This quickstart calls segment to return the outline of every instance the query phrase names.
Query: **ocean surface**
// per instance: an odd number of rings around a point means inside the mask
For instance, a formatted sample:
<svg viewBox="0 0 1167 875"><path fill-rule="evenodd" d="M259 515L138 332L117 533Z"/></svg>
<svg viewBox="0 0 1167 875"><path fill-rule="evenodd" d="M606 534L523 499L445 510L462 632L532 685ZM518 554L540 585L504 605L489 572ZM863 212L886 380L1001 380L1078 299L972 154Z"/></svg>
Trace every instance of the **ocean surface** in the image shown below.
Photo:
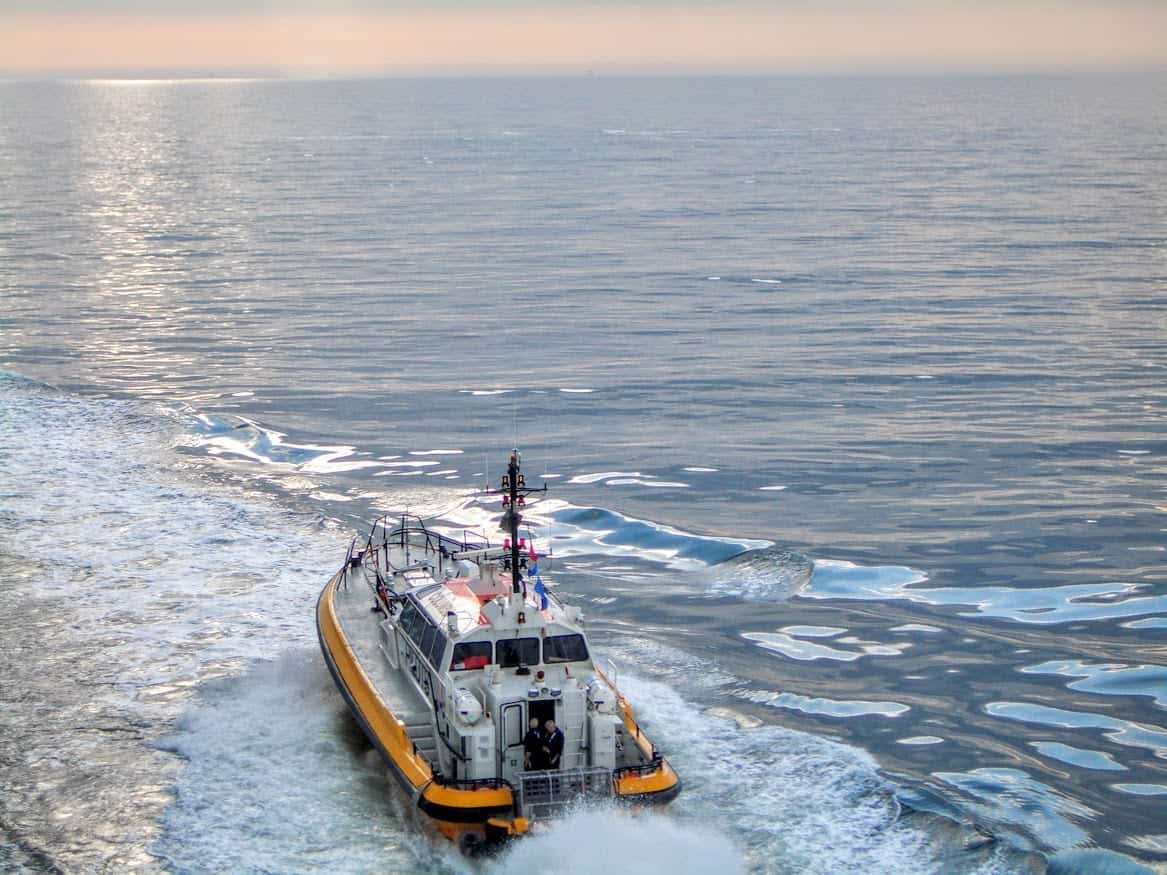
<svg viewBox="0 0 1167 875"><path fill-rule="evenodd" d="M1163 76L260 81L4 81L0 94L0 870L22 872L1034 873L1127 866L1167 869L1167 75ZM582 811L495 861L472 865L424 832L336 693L315 645L314 599L355 535L379 513L414 512L452 530L492 528L500 508L479 494L519 445L529 479L551 489L528 517L562 596L583 606L593 641L686 785L666 812Z"/></svg>

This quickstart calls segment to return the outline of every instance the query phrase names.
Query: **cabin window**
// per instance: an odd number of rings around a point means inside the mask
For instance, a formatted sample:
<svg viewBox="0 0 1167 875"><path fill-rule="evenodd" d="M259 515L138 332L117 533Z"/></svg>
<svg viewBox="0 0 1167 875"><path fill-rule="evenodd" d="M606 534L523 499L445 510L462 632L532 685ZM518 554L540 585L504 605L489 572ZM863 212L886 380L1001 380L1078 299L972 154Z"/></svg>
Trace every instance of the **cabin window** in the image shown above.
<svg viewBox="0 0 1167 875"><path fill-rule="evenodd" d="M588 652L584 637L580 634L569 634L571 635L552 636L545 638L543 645L543 662L548 663L556 663L586 661L588 657Z"/></svg>
<svg viewBox="0 0 1167 875"><path fill-rule="evenodd" d="M443 657L447 642L446 636L440 629L436 629L437 633L429 643L425 652L431 665L439 669L443 664Z"/></svg>
<svg viewBox="0 0 1167 875"><path fill-rule="evenodd" d="M477 641L459 643L454 646L450 669L454 671L480 669L491 663L492 652L491 641Z"/></svg>
<svg viewBox="0 0 1167 875"><path fill-rule="evenodd" d="M434 643L436 637L440 635L438 629L432 625L427 625L423 633L417 641L418 646L423 656L427 658Z"/></svg>
<svg viewBox="0 0 1167 875"><path fill-rule="evenodd" d="M497 642L497 657L500 667L513 667L521 665L535 665L539 663L539 638L520 638L518 639L502 639Z"/></svg>
<svg viewBox="0 0 1167 875"><path fill-rule="evenodd" d="M416 641L418 627L424 625L424 620L413 603L409 601L404 609L398 624L399 628L411 639Z"/></svg>

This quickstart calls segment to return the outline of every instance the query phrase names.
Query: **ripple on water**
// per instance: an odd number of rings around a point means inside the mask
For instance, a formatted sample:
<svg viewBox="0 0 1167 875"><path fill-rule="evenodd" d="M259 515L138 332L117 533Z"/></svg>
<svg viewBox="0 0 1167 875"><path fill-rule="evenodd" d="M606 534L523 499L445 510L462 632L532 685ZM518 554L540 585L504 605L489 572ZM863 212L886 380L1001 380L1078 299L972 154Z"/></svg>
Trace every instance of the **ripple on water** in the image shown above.
<svg viewBox="0 0 1167 875"><path fill-rule="evenodd" d="M687 785L670 810L680 818L699 817L702 823L717 825L746 850L750 871L760 873L836 873L842 871L893 872L982 871L1000 873L1023 870L1002 846L993 846L986 861L982 844L971 845L966 830L948 831L948 819L902 818L895 789L879 773L877 763L864 751L829 739L765 723L735 708L720 706L699 711L684 696L690 689L703 697L731 697L754 704L740 678L722 671L710 672L708 661L651 638L619 638L615 657L635 663L638 674L620 679L653 740L663 748ZM639 674L651 670L651 680Z"/></svg>
<svg viewBox="0 0 1167 875"><path fill-rule="evenodd" d="M263 427L247 419L202 413L192 414L182 411L172 411L178 415L184 417L191 427L191 433L186 439L187 445L201 448L210 455L242 458L262 465L293 469L307 473L324 474L336 474L371 468L383 467L383 462L353 458L364 455L351 446L328 446L294 443L285 440L286 435Z"/></svg>
<svg viewBox="0 0 1167 875"><path fill-rule="evenodd" d="M1116 783L1109 785L1114 789L1120 792L1140 796L1167 796L1167 785L1143 783Z"/></svg>
<svg viewBox="0 0 1167 875"><path fill-rule="evenodd" d="M870 716L893 718L898 717L910 711L910 706L901 703L886 701L840 700L821 697L810 697L799 694L766 690L744 690L736 694L745 700L770 707L793 710L808 714L840 718L850 718Z"/></svg>
<svg viewBox="0 0 1167 875"><path fill-rule="evenodd" d="M1056 675L1081 678L1066 685L1071 689L1105 695L1150 697L1159 708L1167 708L1167 666L1155 665L1136 665L1093 663L1077 660L1052 660L1020 669L1023 673Z"/></svg>
<svg viewBox="0 0 1167 875"><path fill-rule="evenodd" d="M1072 729L1101 729L1109 740L1117 744L1149 750L1162 758L1167 758L1167 731L1155 726L1148 726L1105 715L1061 709L1049 706L1018 702L990 702L983 709L992 716L1026 723Z"/></svg>
<svg viewBox="0 0 1167 875"><path fill-rule="evenodd" d="M906 633L910 632L931 633L942 633L942 629L932 625L915 623L909 623L894 627L888 630L894 632L901 632Z"/></svg>
<svg viewBox="0 0 1167 875"><path fill-rule="evenodd" d="M572 506L561 502L547 502L547 509L543 511L548 520L547 530L556 541L558 551L561 545L571 551L608 554L625 552L650 561L688 568L702 568L719 563L745 552L763 546L765 542L694 535L668 526L627 516L605 508Z"/></svg>
<svg viewBox="0 0 1167 875"><path fill-rule="evenodd" d="M802 625L793 625L781 628L779 631L788 635L813 638L819 637L824 638L831 638L845 633L847 629L839 627Z"/></svg>
<svg viewBox="0 0 1167 875"><path fill-rule="evenodd" d="M1163 617L1149 617L1121 624L1126 628L1137 629L1167 629L1167 616Z"/></svg>
<svg viewBox="0 0 1167 875"><path fill-rule="evenodd" d="M1167 595L1138 595L1145 590L1144 585L1128 583L1077 584L1060 586L1017 588L1001 586L975 587L921 587L926 576L907 567L866 567L843 561L816 559L814 572L808 586L800 593L809 598L877 600L899 599L931 606L974 606L975 611L961 616L981 615L1028 624L1045 625L1073 622L1121 619L1127 617L1167 612Z"/></svg>
<svg viewBox="0 0 1167 875"><path fill-rule="evenodd" d="M783 601L803 591L812 577L815 565L807 556L789 550L768 546L739 553L713 565L708 571L709 586L712 593L739 597L753 601Z"/></svg>
<svg viewBox="0 0 1167 875"><path fill-rule="evenodd" d="M913 644L907 642L888 644L861 640L853 636L834 639L834 643L848 645L855 649L843 649L801 639L784 631L775 632L742 632L742 637L755 643L762 648L782 655L788 658L802 661L827 660L850 662L869 656L899 656Z"/></svg>
<svg viewBox="0 0 1167 875"><path fill-rule="evenodd" d="M706 714L695 708L678 694L673 683L628 676L620 682L646 722L646 730L665 750L686 783L686 790L670 808L683 823L694 817L723 831L745 850L751 872L770 873L836 873L849 866L870 872L933 872L928 833L900 822L892 788L879 776L874 761L863 752L819 737L736 719L729 709ZM657 668L668 653L652 645Z"/></svg>
<svg viewBox="0 0 1167 875"><path fill-rule="evenodd" d="M1011 768L983 768L965 772L935 772L933 776L970 796L971 807L989 822L1023 825L1045 848L1073 847L1087 840L1088 834L1075 822L1095 818L1099 813L1081 803L1067 797L1034 778L1025 771Z"/></svg>
<svg viewBox="0 0 1167 875"><path fill-rule="evenodd" d="M1029 742L1041 755L1081 768L1094 770L1115 771L1126 771L1127 767L1115 761L1109 754L1099 751L1079 748L1061 743L1048 741Z"/></svg>

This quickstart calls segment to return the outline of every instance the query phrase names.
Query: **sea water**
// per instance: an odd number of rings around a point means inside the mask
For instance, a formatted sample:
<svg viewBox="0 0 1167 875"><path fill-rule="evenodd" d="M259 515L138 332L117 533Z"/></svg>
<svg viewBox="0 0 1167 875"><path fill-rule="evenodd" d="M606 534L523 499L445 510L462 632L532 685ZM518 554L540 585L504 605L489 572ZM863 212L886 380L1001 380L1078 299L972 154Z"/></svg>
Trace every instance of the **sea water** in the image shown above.
<svg viewBox="0 0 1167 875"><path fill-rule="evenodd" d="M1164 463L1167 368L1167 79L1161 76L606 79L535 80L3 82L0 94L0 868L17 871L464 872L472 868L426 830L348 714L316 651L313 601L359 528L378 514L416 513L453 532L495 527L499 506L480 494L518 444L528 479L551 490L527 515L561 595L583 607L596 656L612 662L644 725L684 778L685 792L661 813L584 809L481 867L487 871L1030 872L1087 859L1066 852L1096 848L1162 868L1167 861L1167 468Z"/></svg>

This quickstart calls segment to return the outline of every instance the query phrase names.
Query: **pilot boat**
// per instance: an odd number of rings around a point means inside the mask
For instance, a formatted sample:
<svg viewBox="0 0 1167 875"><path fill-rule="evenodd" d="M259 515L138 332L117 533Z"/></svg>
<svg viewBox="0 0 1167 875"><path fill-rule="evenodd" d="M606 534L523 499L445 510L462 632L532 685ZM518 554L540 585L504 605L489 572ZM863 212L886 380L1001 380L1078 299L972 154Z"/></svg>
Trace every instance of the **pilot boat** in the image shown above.
<svg viewBox="0 0 1167 875"><path fill-rule="evenodd" d="M534 541L519 536L523 510L531 493L547 491L526 486L518 450L512 451L499 488L486 493L501 496L503 540L495 545L484 537L451 537L410 516L377 519L363 543L354 538L342 567L326 584L317 603L317 633L327 666L355 717L423 817L469 853L500 845L559 815L580 800L609 799L640 804L667 803L682 789L678 775L638 725L632 708L617 688L614 666L603 671L591 651L580 610L563 602L543 580ZM533 720L546 737L547 720L559 727L562 750L555 763L532 759L528 729Z"/></svg>

